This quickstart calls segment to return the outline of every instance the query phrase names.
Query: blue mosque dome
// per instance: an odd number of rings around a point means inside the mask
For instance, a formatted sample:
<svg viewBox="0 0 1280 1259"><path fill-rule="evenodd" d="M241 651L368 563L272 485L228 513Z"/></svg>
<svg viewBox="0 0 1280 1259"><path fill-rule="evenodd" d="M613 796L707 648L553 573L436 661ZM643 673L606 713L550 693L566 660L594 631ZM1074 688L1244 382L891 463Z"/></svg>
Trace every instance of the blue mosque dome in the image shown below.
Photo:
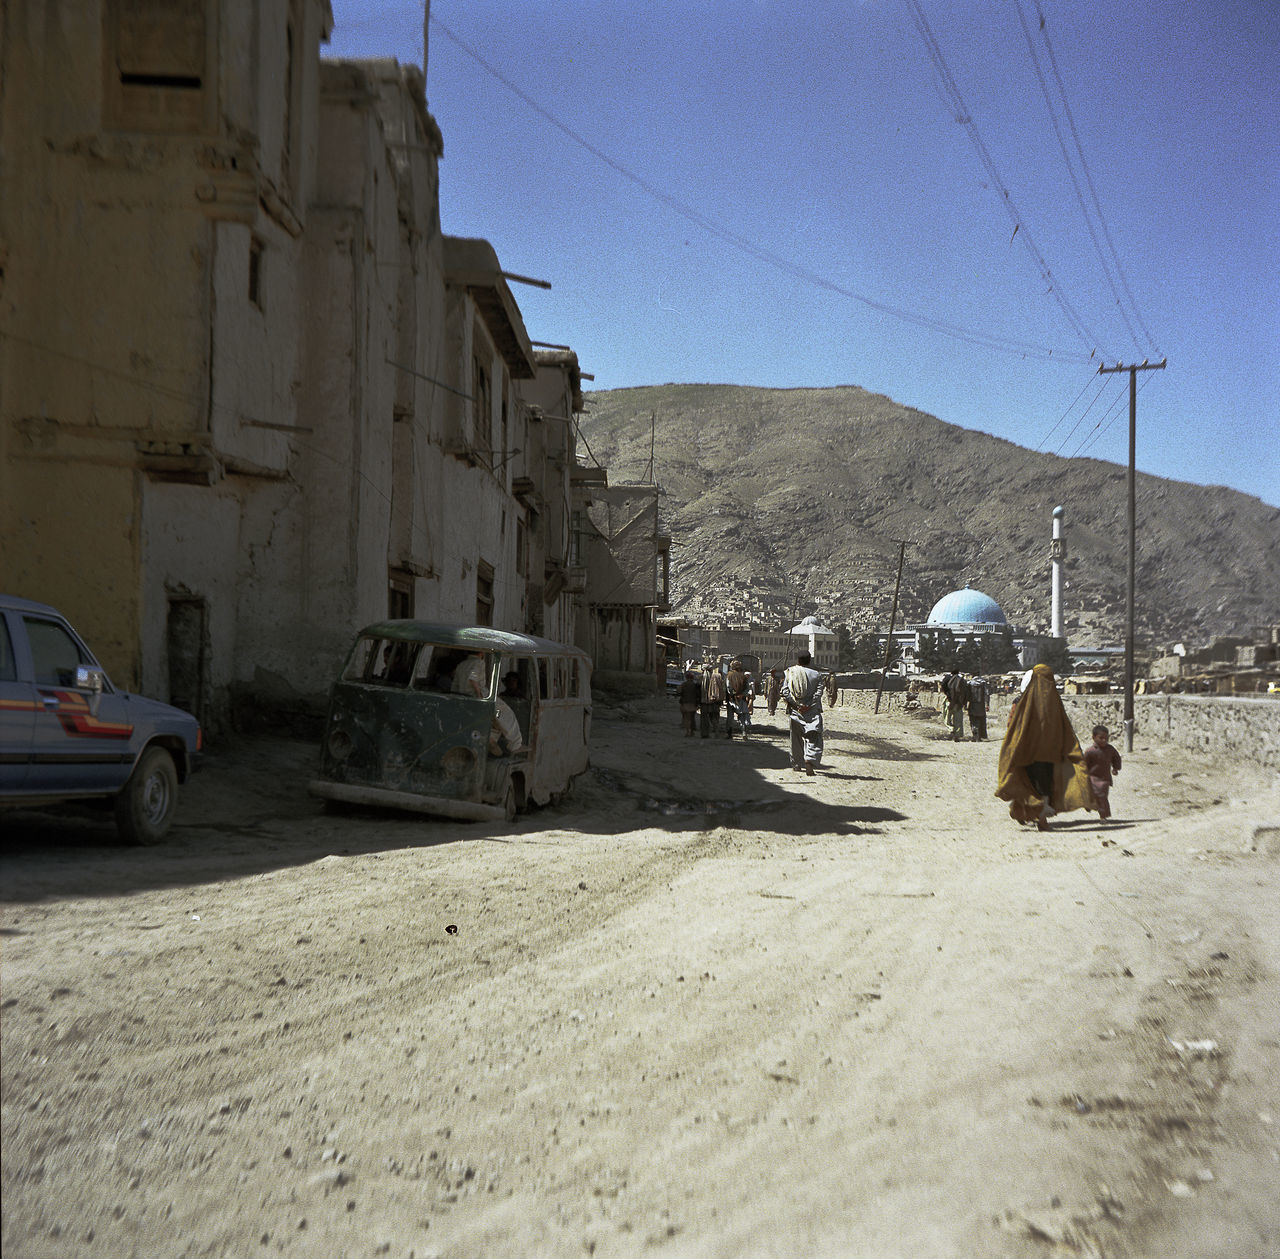
<svg viewBox="0 0 1280 1259"><path fill-rule="evenodd" d="M996 602L983 592L967 587L951 592L936 603L929 614L926 624L935 625L972 624L986 624L1007 625L1006 617Z"/></svg>

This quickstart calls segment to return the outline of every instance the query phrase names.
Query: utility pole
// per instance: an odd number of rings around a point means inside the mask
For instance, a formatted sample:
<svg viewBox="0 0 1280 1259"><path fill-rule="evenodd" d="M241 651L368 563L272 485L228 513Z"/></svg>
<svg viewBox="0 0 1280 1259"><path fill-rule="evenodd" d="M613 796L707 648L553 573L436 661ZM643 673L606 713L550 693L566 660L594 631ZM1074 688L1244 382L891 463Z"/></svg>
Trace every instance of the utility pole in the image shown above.
<svg viewBox="0 0 1280 1259"><path fill-rule="evenodd" d="M892 637L895 627L901 579L903 569L906 544L904 540L900 545L900 555L890 622L886 645L885 658L880 682L877 692L875 708L875 714L879 712L885 678L889 664L892 647Z"/></svg>
<svg viewBox="0 0 1280 1259"><path fill-rule="evenodd" d="M1136 554L1136 377L1138 371L1165 369L1168 359L1155 363L1144 360L1141 364L1100 367L1099 374L1129 373L1129 412L1128 489L1128 556L1126 621L1124 722L1126 751L1131 753L1133 746L1134 714L1134 642L1135 620Z"/></svg>

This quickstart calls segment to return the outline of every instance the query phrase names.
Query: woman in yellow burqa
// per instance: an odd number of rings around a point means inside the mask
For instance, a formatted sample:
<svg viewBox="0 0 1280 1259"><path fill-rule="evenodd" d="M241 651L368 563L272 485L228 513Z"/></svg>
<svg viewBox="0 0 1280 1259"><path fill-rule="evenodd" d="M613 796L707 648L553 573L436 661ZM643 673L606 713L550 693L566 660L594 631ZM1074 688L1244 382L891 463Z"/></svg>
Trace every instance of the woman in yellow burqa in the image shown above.
<svg viewBox="0 0 1280 1259"><path fill-rule="evenodd" d="M1089 785L1083 755L1055 684L1054 674L1047 664L1035 665L1019 700L1014 705L999 753L997 797L1010 802L1010 817L1021 823L1034 822L1040 830L1048 830L1047 819L1057 813L1081 809L1092 810L1098 808Z"/></svg>

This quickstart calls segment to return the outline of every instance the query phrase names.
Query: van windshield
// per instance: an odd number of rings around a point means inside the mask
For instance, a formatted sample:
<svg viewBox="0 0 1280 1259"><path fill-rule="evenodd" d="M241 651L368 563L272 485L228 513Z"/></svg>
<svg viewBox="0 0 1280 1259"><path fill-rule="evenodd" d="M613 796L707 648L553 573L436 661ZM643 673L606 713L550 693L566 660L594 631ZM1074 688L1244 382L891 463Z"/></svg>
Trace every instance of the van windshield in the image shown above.
<svg viewBox="0 0 1280 1259"><path fill-rule="evenodd" d="M493 670L493 653L400 639L360 636L342 674L343 680L373 685L483 698L489 696Z"/></svg>

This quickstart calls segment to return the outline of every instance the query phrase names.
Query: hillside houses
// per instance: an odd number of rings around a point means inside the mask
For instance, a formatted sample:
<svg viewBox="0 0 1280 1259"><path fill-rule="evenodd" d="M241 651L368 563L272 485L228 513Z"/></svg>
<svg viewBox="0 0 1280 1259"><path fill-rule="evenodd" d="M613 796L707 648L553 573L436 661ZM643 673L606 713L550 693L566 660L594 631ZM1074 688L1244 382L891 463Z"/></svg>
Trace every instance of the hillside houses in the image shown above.
<svg viewBox="0 0 1280 1259"><path fill-rule="evenodd" d="M574 437L583 377L573 350L537 348L492 245L447 235L439 218L438 175L444 140L427 106L423 72L391 61L322 61L319 51L333 24L328 0L85 1L14 0L0 59L0 587L59 606L89 637L118 684L185 705L214 727L263 707L315 713L356 628L389 615L498 626L572 640L590 600L574 531L608 476L578 479ZM649 572L658 564L659 533L648 529ZM655 599L641 615L652 646Z"/></svg>

